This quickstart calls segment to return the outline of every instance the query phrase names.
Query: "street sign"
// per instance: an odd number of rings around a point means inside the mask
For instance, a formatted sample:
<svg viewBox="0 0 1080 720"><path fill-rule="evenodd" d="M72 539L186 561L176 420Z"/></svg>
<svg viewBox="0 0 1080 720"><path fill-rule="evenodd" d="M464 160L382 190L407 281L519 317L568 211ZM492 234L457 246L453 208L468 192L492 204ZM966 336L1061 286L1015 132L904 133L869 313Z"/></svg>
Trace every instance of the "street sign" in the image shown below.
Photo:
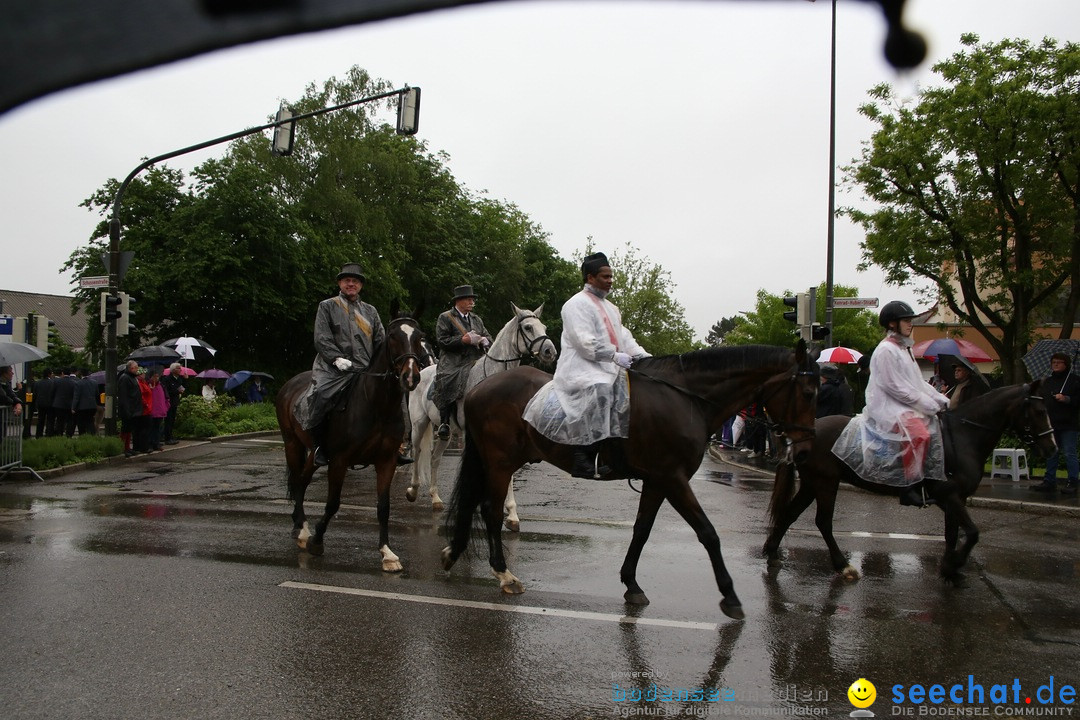
<svg viewBox="0 0 1080 720"><path fill-rule="evenodd" d="M837 297L833 297L833 308L876 308L879 304L879 298Z"/></svg>
<svg viewBox="0 0 1080 720"><path fill-rule="evenodd" d="M109 284L109 276L89 276L89 277L80 277L80 288L107 288Z"/></svg>

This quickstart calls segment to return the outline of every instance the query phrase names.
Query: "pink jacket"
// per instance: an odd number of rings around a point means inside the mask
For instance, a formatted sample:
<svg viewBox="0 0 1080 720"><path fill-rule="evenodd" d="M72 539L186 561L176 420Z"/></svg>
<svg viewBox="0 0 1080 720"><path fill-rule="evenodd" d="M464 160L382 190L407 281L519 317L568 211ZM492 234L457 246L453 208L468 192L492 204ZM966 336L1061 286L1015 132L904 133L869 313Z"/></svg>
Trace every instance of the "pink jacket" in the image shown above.
<svg viewBox="0 0 1080 720"><path fill-rule="evenodd" d="M170 405L167 395L162 385L158 383L151 388L152 392L152 409L150 415L155 418L163 418L167 415Z"/></svg>

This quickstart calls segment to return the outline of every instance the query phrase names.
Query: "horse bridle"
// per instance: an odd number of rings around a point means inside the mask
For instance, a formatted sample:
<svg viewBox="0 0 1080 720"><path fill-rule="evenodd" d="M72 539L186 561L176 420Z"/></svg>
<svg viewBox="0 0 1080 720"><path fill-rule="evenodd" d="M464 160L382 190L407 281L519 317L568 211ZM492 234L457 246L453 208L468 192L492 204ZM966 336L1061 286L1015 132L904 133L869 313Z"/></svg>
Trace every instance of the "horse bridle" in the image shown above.
<svg viewBox="0 0 1080 720"><path fill-rule="evenodd" d="M391 356L389 350L389 340L386 343L386 351L390 359L392 370L384 373L370 373L374 377L390 377L397 378L402 375L408 362L415 362L417 366L417 373L423 367L420 357L417 353L408 352L395 356ZM404 317L392 320L389 325L388 330L396 326L408 322L419 329L412 318Z"/></svg>
<svg viewBox="0 0 1080 720"><path fill-rule="evenodd" d="M814 425L807 426L795 423L783 423L774 421L766 416L766 420L755 420L755 422L763 423L769 431L780 437L785 438L792 443L797 441L788 434L792 431L801 431L807 434L803 439L813 439L816 435L816 429ZM768 404L768 400L779 391L783 383L777 383L775 388L768 395L764 394L765 386L760 387L755 397L755 402L764 407ZM810 369L792 371L788 382L797 383L800 377L816 377L816 373ZM786 410L790 410L794 401L794 393L788 399Z"/></svg>
<svg viewBox="0 0 1080 720"><path fill-rule="evenodd" d="M525 349L522 355L514 358L501 359L492 357L488 354L484 354L484 360L506 364L513 362L519 362L524 359L537 356L537 350L535 349L551 338L545 334L539 335L534 338L529 338L525 331L523 321L527 319L538 319L534 313L527 313L519 319L517 329L517 335L525 344Z"/></svg>

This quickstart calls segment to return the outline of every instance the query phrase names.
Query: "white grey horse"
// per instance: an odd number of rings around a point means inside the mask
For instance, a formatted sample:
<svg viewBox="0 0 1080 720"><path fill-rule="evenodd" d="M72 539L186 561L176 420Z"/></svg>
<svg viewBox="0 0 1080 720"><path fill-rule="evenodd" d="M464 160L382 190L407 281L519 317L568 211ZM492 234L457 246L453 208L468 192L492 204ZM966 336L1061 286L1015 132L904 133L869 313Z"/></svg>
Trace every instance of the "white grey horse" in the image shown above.
<svg viewBox="0 0 1080 720"><path fill-rule="evenodd" d="M545 365L551 365L558 354L553 343L546 335L546 327L540 320L543 305L532 311L524 310L511 303L514 314L499 332L485 354L473 364L467 384L469 390L488 376L516 367L525 357L536 357ZM411 481L406 491L406 498L411 502L416 501L421 483L428 486L433 510L443 510L443 502L437 490L438 466L449 440L439 440L434 431L440 423L440 413L429 397L437 367L433 365L423 369L418 387L409 394L408 407L414 458ZM505 523L508 530L516 531L520 528L511 482L504 508ZM452 428L464 429L463 409L460 401L455 416L450 423Z"/></svg>

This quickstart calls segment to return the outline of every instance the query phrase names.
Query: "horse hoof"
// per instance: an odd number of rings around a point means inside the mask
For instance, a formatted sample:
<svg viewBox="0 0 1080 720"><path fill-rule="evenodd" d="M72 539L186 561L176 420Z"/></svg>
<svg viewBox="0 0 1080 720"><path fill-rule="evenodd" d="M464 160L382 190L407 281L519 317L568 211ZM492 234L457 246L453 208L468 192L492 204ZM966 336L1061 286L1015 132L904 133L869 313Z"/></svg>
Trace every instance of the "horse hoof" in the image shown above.
<svg viewBox="0 0 1080 720"><path fill-rule="evenodd" d="M520 531L520 522L515 520L506 519L504 522L504 525L507 530L515 533Z"/></svg>
<svg viewBox="0 0 1080 720"><path fill-rule="evenodd" d="M525 591L523 584L515 578L514 580L500 585L501 591L505 594L515 595L524 593Z"/></svg>
<svg viewBox="0 0 1080 720"><path fill-rule="evenodd" d="M731 604L724 600L720 600L720 608L724 615L732 619L739 620L745 620L745 614L742 608L741 604Z"/></svg>
<svg viewBox="0 0 1080 720"><path fill-rule="evenodd" d="M408 502L415 502L417 498L417 490L411 486L406 489L405 496Z"/></svg>
<svg viewBox="0 0 1080 720"><path fill-rule="evenodd" d="M432 502L432 511L439 512L443 511L444 507L444 503L440 500Z"/></svg>
<svg viewBox="0 0 1080 720"><path fill-rule="evenodd" d="M778 556L767 556L766 561L767 567L772 568L778 568L782 567L782 559Z"/></svg>
<svg viewBox="0 0 1080 720"><path fill-rule="evenodd" d="M317 543L310 540L306 543L305 551L314 556L322 556L324 551L324 546L322 542Z"/></svg>
<svg viewBox="0 0 1080 720"><path fill-rule="evenodd" d="M384 559L382 562L382 569L384 572L393 573L402 572L403 567L399 560L392 560Z"/></svg>
<svg viewBox="0 0 1080 720"><path fill-rule="evenodd" d="M858 570L848 564L841 572L841 575L844 580L851 582L859 580L861 576Z"/></svg>
<svg viewBox="0 0 1080 720"><path fill-rule="evenodd" d="M945 575L943 578L946 583L951 586L958 589L964 589L968 587L968 582L966 576L962 573L957 572L949 575Z"/></svg>
<svg viewBox="0 0 1080 720"><path fill-rule="evenodd" d="M449 572L455 563L456 559L453 554L450 547L448 546L443 549L441 554L443 570Z"/></svg>
<svg viewBox="0 0 1080 720"><path fill-rule="evenodd" d="M642 591L632 592L628 590L624 594L624 599L627 604L638 606L644 606L649 605L650 602L645 594Z"/></svg>

